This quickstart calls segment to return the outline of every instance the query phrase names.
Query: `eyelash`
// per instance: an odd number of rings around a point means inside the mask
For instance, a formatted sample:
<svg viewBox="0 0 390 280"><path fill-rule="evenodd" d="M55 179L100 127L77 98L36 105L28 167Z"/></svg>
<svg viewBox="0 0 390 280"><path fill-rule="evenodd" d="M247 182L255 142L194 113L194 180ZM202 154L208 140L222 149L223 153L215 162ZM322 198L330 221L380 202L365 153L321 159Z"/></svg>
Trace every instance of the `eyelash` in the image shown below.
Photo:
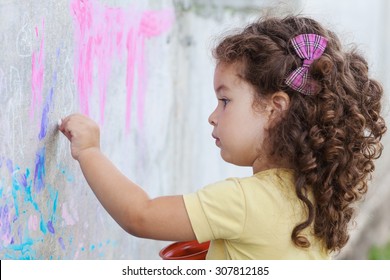
<svg viewBox="0 0 390 280"><path fill-rule="evenodd" d="M226 105L231 101L229 99L225 98L220 98L222 99L218 99L223 102L224 107L226 107Z"/></svg>

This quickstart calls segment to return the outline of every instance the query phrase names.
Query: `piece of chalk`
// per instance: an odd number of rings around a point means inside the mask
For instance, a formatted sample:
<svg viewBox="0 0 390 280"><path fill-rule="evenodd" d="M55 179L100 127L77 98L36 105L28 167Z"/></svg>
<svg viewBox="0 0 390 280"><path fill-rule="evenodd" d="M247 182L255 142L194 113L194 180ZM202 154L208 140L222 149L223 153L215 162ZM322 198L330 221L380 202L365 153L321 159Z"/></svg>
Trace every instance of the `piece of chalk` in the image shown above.
<svg viewBox="0 0 390 280"><path fill-rule="evenodd" d="M62 122L62 119L59 119L57 123L59 127L60 125L61 127Z"/></svg>

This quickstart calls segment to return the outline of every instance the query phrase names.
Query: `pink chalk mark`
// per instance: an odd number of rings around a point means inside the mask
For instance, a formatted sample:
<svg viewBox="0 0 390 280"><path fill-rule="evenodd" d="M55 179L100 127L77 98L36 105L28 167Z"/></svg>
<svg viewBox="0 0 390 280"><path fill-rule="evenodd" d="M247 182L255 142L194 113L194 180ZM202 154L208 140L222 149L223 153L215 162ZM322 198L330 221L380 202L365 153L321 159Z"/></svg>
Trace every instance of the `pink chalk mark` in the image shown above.
<svg viewBox="0 0 390 280"><path fill-rule="evenodd" d="M145 11L142 13L142 17L140 25L140 33L149 38L158 36L170 29L174 20L174 15L172 9L167 9L159 11Z"/></svg>
<svg viewBox="0 0 390 280"><path fill-rule="evenodd" d="M75 56L75 64L74 71L79 97L80 109L84 114L89 114L89 108L88 103L89 95L92 91L92 58L91 60L92 52L92 40L88 34L92 24L92 19L90 3L87 1L72 1L71 6L75 18L78 22L75 29L75 36L77 40Z"/></svg>
<svg viewBox="0 0 390 280"><path fill-rule="evenodd" d="M82 249L84 245L81 241L78 245L77 251L76 252L74 256L74 259L78 259L80 252Z"/></svg>
<svg viewBox="0 0 390 280"><path fill-rule="evenodd" d="M68 226L73 225L75 224L75 220L74 218L69 212L67 204L64 202L62 206L62 217L64 220L66 225Z"/></svg>
<svg viewBox="0 0 390 280"><path fill-rule="evenodd" d="M37 216L36 215L32 215L29 217L28 224L29 231L36 231L38 228L39 221Z"/></svg>
<svg viewBox="0 0 390 280"><path fill-rule="evenodd" d="M32 57L32 78L31 82L32 90L32 98L30 110L30 119L34 118L36 107L41 106L43 98L42 95L43 84L44 72L44 39L43 32L41 32L41 37L40 46L38 50L33 52ZM37 39L39 36L38 27L36 27L35 32ZM44 21L42 21L42 31L44 28Z"/></svg>
<svg viewBox="0 0 390 280"><path fill-rule="evenodd" d="M139 61L138 72L138 77L139 81L138 86L138 105L137 103L138 112L137 116L141 128L143 127L144 119L145 96L146 92L145 93L146 87L146 64L144 63L145 55L145 41L143 37L139 43L139 48L137 49L138 53L137 52L137 57Z"/></svg>
<svg viewBox="0 0 390 280"><path fill-rule="evenodd" d="M134 83L135 67L138 63L136 54L138 48L138 40L137 38L139 27L137 23L139 23L141 15L139 14L133 17L134 21L127 33L126 50L127 48L127 63L126 86L127 90L126 103L126 128L129 132L130 127L131 113L131 107L133 95L134 87Z"/></svg>
<svg viewBox="0 0 390 280"><path fill-rule="evenodd" d="M131 120L131 108L135 85L138 91L137 114L139 125L143 126L145 100L146 82L145 47L145 40L160 35L170 29L174 20L174 14L172 10L152 11L139 11L131 5L128 9L120 8L109 8L93 0L73 0L71 4L75 25L75 40L76 44L75 65L74 71L79 95L80 109L82 113L89 115L89 105L93 89L93 70L96 62L98 79L97 83L100 107L100 122L103 123L108 83L110 76L113 60L122 59L127 52L127 62L126 85L127 90L126 103L126 130L129 131ZM134 77L137 68L138 79L135 84Z"/></svg>

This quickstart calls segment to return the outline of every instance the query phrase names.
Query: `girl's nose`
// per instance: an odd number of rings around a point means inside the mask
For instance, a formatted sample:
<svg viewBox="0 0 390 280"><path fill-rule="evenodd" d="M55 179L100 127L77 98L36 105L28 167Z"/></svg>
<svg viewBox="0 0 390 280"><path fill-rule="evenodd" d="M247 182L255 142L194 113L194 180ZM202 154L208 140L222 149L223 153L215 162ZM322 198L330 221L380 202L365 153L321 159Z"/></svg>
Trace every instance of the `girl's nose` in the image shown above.
<svg viewBox="0 0 390 280"><path fill-rule="evenodd" d="M208 121L212 126L216 126L217 124L216 114L216 110L214 111L210 114L210 115L208 119Z"/></svg>

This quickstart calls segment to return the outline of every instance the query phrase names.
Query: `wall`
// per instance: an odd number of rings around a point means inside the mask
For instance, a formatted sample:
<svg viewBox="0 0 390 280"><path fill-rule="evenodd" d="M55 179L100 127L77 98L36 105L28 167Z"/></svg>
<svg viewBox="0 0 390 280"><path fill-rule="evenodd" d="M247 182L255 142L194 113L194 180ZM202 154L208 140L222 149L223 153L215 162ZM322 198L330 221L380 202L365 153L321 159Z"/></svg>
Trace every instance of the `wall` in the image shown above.
<svg viewBox="0 0 390 280"><path fill-rule="evenodd" d="M81 175L77 165L70 156L68 144L58 132L56 126L58 119L72 112L78 111L89 115L101 123L103 134L103 149L126 171L137 179L155 175L153 170L163 167L164 159L157 159L157 166L152 166L158 155L155 150L162 149L165 142L154 145L156 135L148 134L151 120L160 115L163 122L170 123L167 119L171 101L160 103L158 96L151 106L161 104L163 109L148 108L145 101L149 76L154 76L159 82L159 87L165 87L163 94L170 95L169 84L164 82L164 69L146 69L146 47L153 51L157 64L167 65L167 60L162 61L157 58L166 56L168 35L175 21L172 6L157 3L154 9L126 1L115 3L73 0L69 1L0 1L1 19L0 95L2 107L0 115L1 127L0 170L1 174L0 207L0 258L34 259L135 258L157 257L157 250L161 245L144 245L124 233L112 220L97 202ZM163 176L162 183L156 193L163 191L171 176ZM148 119L146 111L153 111ZM155 87L153 94L159 94ZM162 131L162 137L169 135Z"/></svg>
<svg viewBox="0 0 390 280"><path fill-rule="evenodd" d="M140 239L127 235L111 218L99 204L83 178L76 162L71 158L68 141L56 130L58 119L73 112L82 112L94 118L101 125L102 149L126 175L143 187L151 197L191 192L209 183L230 176L248 176L252 170L228 165L221 160L211 138L211 127L206 120L216 104L212 85L213 67L210 49L217 35L251 20L259 11L267 11L274 6L275 1L223 1L151 0L147 1L105 0L62 0L24 1L0 0L0 103L2 107L0 114L0 259L158 259L158 252L167 242ZM290 1L276 8L278 13L297 10L303 7L304 1Z"/></svg>

